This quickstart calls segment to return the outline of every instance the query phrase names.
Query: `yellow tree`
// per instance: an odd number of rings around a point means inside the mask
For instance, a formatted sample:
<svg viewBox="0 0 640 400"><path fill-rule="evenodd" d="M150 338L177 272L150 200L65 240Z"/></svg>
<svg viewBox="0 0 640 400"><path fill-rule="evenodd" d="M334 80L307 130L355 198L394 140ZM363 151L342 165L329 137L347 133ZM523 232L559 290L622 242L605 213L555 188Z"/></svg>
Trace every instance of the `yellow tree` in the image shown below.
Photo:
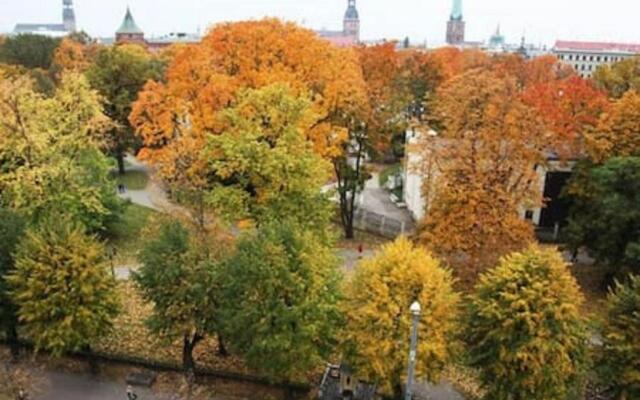
<svg viewBox="0 0 640 400"><path fill-rule="evenodd" d="M53 209L76 216L88 229L96 231L103 229L106 221L118 207L118 201L112 185L108 178L108 165L100 150L102 143L101 136L110 122L102 113L98 95L90 89L86 80L81 76L74 74L64 75L53 97L47 98L33 90L32 82L26 78L10 79L0 79L0 159L2 163L2 173L0 177L0 203L29 217L38 219Z"/></svg>
<svg viewBox="0 0 640 400"><path fill-rule="evenodd" d="M359 376L379 384L384 393L400 398L405 377L409 348L409 336L413 319L408 309L415 300L422 305L416 366L417 375L435 382L441 370L450 359L452 353L451 338L456 329L455 322L458 296L453 289L453 279L450 271L442 268L439 262L421 247L415 247L407 238L401 238L387 245L373 258L361 262L354 277L346 283L344 309L346 317L344 345L345 357L356 369Z"/></svg>
<svg viewBox="0 0 640 400"><path fill-rule="evenodd" d="M437 94L434 113L442 128L438 136L422 137L421 150L425 165L435 165L433 176L427 178L423 190L424 197L429 200L419 239L437 254L446 258L465 282L473 281L479 271L495 263L500 256L523 247L533 239L533 226L519 217L522 208L537 205L541 200L534 166L544 162L545 138L536 112L522 103L519 90L512 77L500 78L490 71L479 69L472 70L449 81Z"/></svg>
<svg viewBox="0 0 640 400"><path fill-rule="evenodd" d="M602 115L595 129L587 137L587 148L591 159L597 163L601 163L612 157L619 157L640 156L640 96L634 89L627 92L619 99L613 103L610 110Z"/></svg>

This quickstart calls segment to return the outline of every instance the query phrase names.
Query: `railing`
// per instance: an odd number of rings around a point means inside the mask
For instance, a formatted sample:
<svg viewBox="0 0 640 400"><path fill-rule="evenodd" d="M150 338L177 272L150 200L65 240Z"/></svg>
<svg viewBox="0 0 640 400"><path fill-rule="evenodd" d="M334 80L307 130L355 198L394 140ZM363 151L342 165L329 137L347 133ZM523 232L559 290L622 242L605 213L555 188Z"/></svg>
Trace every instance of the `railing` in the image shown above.
<svg viewBox="0 0 640 400"><path fill-rule="evenodd" d="M411 226L407 226L407 223L393 218L362 209L358 209L355 213L354 218L354 228L378 235L388 238L393 239L401 235L405 235L410 232Z"/></svg>

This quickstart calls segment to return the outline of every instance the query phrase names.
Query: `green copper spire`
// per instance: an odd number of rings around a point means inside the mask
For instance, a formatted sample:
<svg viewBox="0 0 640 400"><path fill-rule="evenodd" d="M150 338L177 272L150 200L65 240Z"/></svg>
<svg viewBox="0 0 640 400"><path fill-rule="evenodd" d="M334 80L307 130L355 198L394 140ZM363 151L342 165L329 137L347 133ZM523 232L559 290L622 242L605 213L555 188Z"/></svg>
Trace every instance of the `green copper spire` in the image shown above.
<svg viewBox="0 0 640 400"><path fill-rule="evenodd" d="M136 24L130 11L129 7L127 7L127 11L124 19L121 26L116 32L120 34L139 34L144 33Z"/></svg>
<svg viewBox="0 0 640 400"><path fill-rule="evenodd" d="M453 6L451 16L451 20L456 20L460 21L463 19L462 6L462 0L453 0Z"/></svg>

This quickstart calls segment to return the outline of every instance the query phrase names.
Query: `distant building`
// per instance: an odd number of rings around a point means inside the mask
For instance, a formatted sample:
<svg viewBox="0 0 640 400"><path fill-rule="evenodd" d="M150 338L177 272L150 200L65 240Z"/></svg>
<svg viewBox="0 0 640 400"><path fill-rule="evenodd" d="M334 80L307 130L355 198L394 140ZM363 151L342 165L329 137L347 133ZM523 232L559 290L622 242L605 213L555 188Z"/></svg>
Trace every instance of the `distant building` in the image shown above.
<svg viewBox="0 0 640 400"><path fill-rule="evenodd" d="M115 44L138 44L144 46L152 51L157 51L178 43L185 43L189 44L198 43L202 40L200 34L180 33L172 33L162 36L145 39L144 32L136 23L128 6L125 16L121 25L116 32L115 39Z"/></svg>
<svg viewBox="0 0 640 400"><path fill-rule="evenodd" d="M553 52L562 63L572 66L582 77L587 78L591 77L598 67L605 65L614 63L640 54L640 44L628 44L618 43L596 42L566 41L558 40L553 48Z"/></svg>
<svg viewBox="0 0 640 400"><path fill-rule="evenodd" d="M500 29L500 25L498 25L494 34L489 38L488 47L490 49L505 49L506 45L506 41L504 36L501 33Z"/></svg>
<svg viewBox="0 0 640 400"><path fill-rule="evenodd" d="M13 33L14 35L23 34L35 34L53 37L62 37L76 31L77 27L76 22L75 12L74 12L72 0L63 0L62 5L62 23L50 24L19 23L15 27Z"/></svg>
<svg viewBox="0 0 640 400"><path fill-rule="evenodd" d="M453 0L453 6L449 21L447 23L446 39L446 43L453 46L460 46L464 45L465 41L465 23L463 19L462 6L462 0Z"/></svg>
<svg viewBox="0 0 640 400"><path fill-rule="evenodd" d="M348 4L343 21L343 31L338 31L322 30L315 32L321 37L340 47L347 47L355 45L360 42L360 23L359 14L356 7L356 0L348 0Z"/></svg>
<svg viewBox="0 0 640 400"><path fill-rule="evenodd" d="M144 38L144 33L137 25L132 15L129 7L127 7L126 13L123 21L121 25L116 32L116 43L119 44L129 43L138 44L146 46L146 42Z"/></svg>

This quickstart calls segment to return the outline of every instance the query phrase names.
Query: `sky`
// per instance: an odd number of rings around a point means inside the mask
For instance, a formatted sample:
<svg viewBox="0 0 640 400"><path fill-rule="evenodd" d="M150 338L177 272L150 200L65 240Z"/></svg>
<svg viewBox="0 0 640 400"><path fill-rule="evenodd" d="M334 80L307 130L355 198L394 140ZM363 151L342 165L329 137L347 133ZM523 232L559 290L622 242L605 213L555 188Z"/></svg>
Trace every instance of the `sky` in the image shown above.
<svg viewBox="0 0 640 400"><path fill-rule="evenodd" d="M218 22L251 19L273 16L296 22L313 29L341 29L343 15L348 0L74 0L78 26L94 37L111 37L122 21L127 5L131 7L134 17L147 36L161 35L171 32L190 32L203 31ZM519 43L524 33L528 43L551 45L557 40L580 40L640 42L640 29L636 23L640 10L640 2L632 0L463 0L464 18L467 24L467 40L487 40L499 24L509 43ZM413 43L427 43L430 47L444 43L446 22L450 13L452 0L357 0L361 23L361 35L363 39L401 39L408 36ZM0 0L0 32L10 32L16 23L60 23L62 0Z"/></svg>

